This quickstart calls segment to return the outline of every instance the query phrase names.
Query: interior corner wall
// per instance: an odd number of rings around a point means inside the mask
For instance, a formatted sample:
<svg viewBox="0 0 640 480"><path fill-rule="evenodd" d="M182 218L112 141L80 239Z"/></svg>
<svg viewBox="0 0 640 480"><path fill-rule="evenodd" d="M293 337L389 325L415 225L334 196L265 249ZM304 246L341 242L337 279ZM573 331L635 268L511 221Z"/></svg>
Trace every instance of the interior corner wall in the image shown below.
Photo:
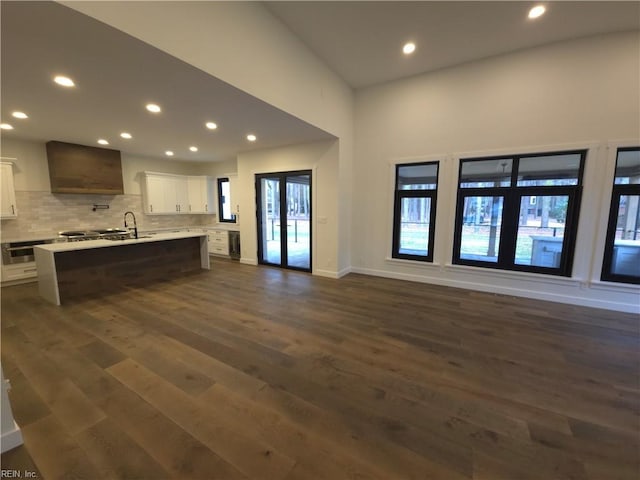
<svg viewBox="0 0 640 480"><path fill-rule="evenodd" d="M356 93L352 264L356 272L414 280L617 309L638 311L638 289L622 285L600 290L589 286L599 275L599 265L592 264L602 246L598 242L608 214L609 198L602 193L612 181L612 177L605 178L604 172L612 172L607 148L608 142L620 139L640 139L640 33L629 32L585 38L522 51L361 90ZM459 157L478 155L486 152L523 153L548 150L563 145L593 147L587 160L583 199L597 211L587 211L584 203L581 214L573 279L454 266L451 261ZM441 160L433 265L390 259L393 213L393 162L416 161L427 158Z"/></svg>
<svg viewBox="0 0 640 480"><path fill-rule="evenodd" d="M232 159L234 160L230 160L215 162L208 162L202 163L200 169L199 174L208 176L213 177L221 177L233 174L237 174L237 159Z"/></svg>
<svg viewBox="0 0 640 480"><path fill-rule="evenodd" d="M238 155L238 181L239 191L241 246L241 262L249 264L257 264L257 232L255 174L305 170L312 170L312 274L337 278L339 271L338 267L339 259L338 234L339 225L338 186L335 180L338 175L339 144L337 140L297 145L280 148L260 150Z"/></svg>
<svg viewBox="0 0 640 480"><path fill-rule="evenodd" d="M351 222L351 174L353 170L354 96L351 88L330 69L278 19L258 2L164 2L160 1L138 2L115 1L105 2L75 1L61 1L60 3L123 31L196 67L335 136L340 139L339 164L334 181L338 187L340 206L336 241L340 244L339 271L346 272L350 264Z"/></svg>

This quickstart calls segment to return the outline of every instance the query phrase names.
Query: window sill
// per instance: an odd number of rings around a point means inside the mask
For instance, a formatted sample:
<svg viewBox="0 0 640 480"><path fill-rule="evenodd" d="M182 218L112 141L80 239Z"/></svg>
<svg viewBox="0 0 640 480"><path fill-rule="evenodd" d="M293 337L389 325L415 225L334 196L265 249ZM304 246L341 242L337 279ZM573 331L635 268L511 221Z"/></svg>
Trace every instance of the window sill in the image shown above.
<svg viewBox="0 0 640 480"><path fill-rule="evenodd" d="M597 280L589 282L589 287L598 290L608 292L618 292L636 294L640 294L640 285L636 285L627 283L617 282L612 282Z"/></svg>
<svg viewBox="0 0 640 480"><path fill-rule="evenodd" d="M441 269L443 265L440 263L429 262L416 260L401 259L390 257L386 257L385 260L387 263L401 265L414 268L423 269Z"/></svg>
<svg viewBox="0 0 640 480"><path fill-rule="evenodd" d="M539 283L560 285L565 286L585 286L584 280L577 278L563 277L554 275L550 275L528 272L513 271L453 264L448 263L444 267L447 271L469 273L478 276L501 278L509 280L521 280Z"/></svg>

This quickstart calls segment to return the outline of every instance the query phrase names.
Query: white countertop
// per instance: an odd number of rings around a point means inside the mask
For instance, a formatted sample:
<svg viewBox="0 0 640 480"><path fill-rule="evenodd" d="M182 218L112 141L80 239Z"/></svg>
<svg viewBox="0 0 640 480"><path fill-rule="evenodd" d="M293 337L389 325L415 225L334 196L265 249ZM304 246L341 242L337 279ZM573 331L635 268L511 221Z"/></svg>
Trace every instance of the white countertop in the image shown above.
<svg viewBox="0 0 640 480"><path fill-rule="evenodd" d="M1 241L2 243L25 242L37 241L46 240L56 239L60 238L60 237L57 231L56 232L46 233L47 232L41 233L31 234L15 237L2 236ZM62 240L66 240L63 237Z"/></svg>
<svg viewBox="0 0 640 480"><path fill-rule="evenodd" d="M235 231L239 231L240 229L240 225L235 223L220 223L215 225L211 225L200 227L207 230L218 230Z"/></svg>
<svg viewBox="0 0 640 480"><path fill-rule="evenodd" d="M130 239L124 240L92 240L73 242L46 244L34 246L34 250L36 249L54 253L99 248L112 247L116 247L124 245L131 245L154 242L180 239L206 236L206 232L170 232L168 233L159 233L154 235L142 236L147 238Z"/></svg>

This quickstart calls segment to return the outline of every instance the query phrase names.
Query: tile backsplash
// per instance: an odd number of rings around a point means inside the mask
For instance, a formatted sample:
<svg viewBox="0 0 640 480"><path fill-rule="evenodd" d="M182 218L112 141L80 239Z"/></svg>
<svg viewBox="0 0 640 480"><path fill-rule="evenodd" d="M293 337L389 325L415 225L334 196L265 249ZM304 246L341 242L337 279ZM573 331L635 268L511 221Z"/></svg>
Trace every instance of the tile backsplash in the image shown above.
<svg viewBox="0 0 640 480"><path fill-rule="evenodd" d="M16 191L16 203L18 214L17 219L1 220L1 234L3 239L15 239L53 235L60 231L81 229L123 227L123 213L130 210L135 213L139 230L147 230L178 227L213 226L217 218L213 215L148 215L143 212L142 195L113 195L53 194L49 192L35 191ZM108 205L109 209L100 209L93 211L93 205Z"/></svg>

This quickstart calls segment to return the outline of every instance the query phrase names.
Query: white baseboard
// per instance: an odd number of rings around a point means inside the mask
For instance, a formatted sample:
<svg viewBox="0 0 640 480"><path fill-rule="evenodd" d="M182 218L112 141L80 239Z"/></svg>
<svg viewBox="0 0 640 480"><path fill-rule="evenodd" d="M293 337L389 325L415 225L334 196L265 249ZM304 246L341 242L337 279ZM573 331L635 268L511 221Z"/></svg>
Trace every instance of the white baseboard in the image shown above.
<svg viewBox="0 0 640 480"><path fill-rule="evenodd" d="M337 278L341 278L347 275L352 272L352 268L350 267L346 267L338 272L337 274Z"/></svg>
<svg viewBox="0 0 640 480"><path fill-rule="evenodd" d="M313 275L323 277L335 279L339 279L338 272L334 271L324 270L313 270L312 273Z"/></svg>
<svg viewBox="0 0 640 480"><path fill-rule="evenodd" d="M240 259L240 263L243 264L247 265L251 265L255 266L259 264L258 263L257 259L252 259L244 258L244 257Z"/></svg>
<svg viewBox="0 0 640 480"><path fill-rule="evenodd" d="M336 272L337 271L321 270L315 270L312 272L314 276L315 275L324 277L329 278L338 279L343 277L351 272L351 268L349 267Z"/></svg>
<svg viewBox="0 0 640 480"><path fill-rule="evenodd" d="M351 271L355 273L409 281L447 286L457 288L529 298L560 303L632 313L640 313L640 303L632 301L628 302L612 301L605 298L594 298L595 289L579 285L575 280L552 278L549 283L559 282L566 282L566 288L570 288L576 294L564 293L556 293L548 291L534 290L530 288L511 286L502 286L490 281L483 283L475 281L461 280L425 275L410 274L357 267L352 267ZM490 272L483 272L484 277L490 276ZM516 284L515 279L511 284Z"/></svg>
<svg viewBox="0 0 640 480"><path fill-rule="evenodd" d="M21 432L19 426L14 422L14 428L11 430L2 434L0 438L0 447L1 453L3 453L19 446L23 444L23 440Z"/></svg>

